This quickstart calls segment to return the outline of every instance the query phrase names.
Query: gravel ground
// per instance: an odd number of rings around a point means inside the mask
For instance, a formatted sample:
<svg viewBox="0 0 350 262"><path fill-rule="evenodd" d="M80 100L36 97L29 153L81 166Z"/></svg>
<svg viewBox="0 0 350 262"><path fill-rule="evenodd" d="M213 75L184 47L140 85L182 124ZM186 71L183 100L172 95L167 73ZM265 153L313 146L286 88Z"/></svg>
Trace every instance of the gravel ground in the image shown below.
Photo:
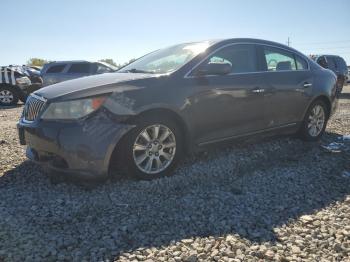
<svg viewBox="0 0 350 262"><path fill-rule="evenodd" d="M191 157L179 166L175 176L149 182L125 180L121 181L109 181L92 189L88 189L71 183L52 183L37 166L25 160L24 147L19 145L16 130L16 123L22 110L21 106L9 109L0 108L0 261L159 261L350 261L350 179L345 172L350 170L350 141L345 143L340 152L331 154L319 146L337 140L341 135L350 134L350 88L346 88L347 93L343 94L338 112L328 124L327 133L320 143L305 143L297 139L285 137L252 144L247 143L214 150Z"/></svg>

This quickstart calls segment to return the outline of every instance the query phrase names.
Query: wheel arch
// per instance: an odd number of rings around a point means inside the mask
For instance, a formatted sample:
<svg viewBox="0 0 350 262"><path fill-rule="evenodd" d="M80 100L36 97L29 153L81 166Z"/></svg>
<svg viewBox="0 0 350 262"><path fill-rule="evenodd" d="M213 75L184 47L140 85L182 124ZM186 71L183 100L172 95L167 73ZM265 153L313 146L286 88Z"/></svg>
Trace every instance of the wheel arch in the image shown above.
<svg viewBox="0 0 350 262"><path fill-rule="evenodd" d="M179 113L172 109L163 107L156 107L158 108L154 108L148 109L139 113L138 114L131 117L126 121L129 123L133 123L139 118L146 117L144 116L151 115L158 115L161 117L168 117L174 121L176 122L176 123L180 128L185 141L184 141L186 146L189 146L190 144L191 139L190 130L189 126L185 120ZM187 151L191 148L186 148Z"/></svg>
<svg viewBox="0 0 350 262"><path fill-rule="evenodd" d="M181 116L178 112L168 108L151 108L153 109L148 109L132 116L128 117L125 123L131 126L134 126L138 119L145 117L149 115L158 115L161 117L167 117L173 120L179 127L182 133L184 141L184 147L186 152L190 152L192 149L191 136L189 127L185 120ZM122 135L115 145L112 153L109 158L108 163L108 170L109 172L115 168L114 163L119 162L115 159L118 157L118 149L130 130Z"/></svg>
<svg viewBox="0 0 350 262"><path fill-rule="evenodd" d="M320 101L324 102L327 107L328 118L331 114L332 110L332 104L329 98L325 95L318 95L320 96L315 97L312 101L309 106L310 107L312 103L314 103L316 101Z"/></svg>

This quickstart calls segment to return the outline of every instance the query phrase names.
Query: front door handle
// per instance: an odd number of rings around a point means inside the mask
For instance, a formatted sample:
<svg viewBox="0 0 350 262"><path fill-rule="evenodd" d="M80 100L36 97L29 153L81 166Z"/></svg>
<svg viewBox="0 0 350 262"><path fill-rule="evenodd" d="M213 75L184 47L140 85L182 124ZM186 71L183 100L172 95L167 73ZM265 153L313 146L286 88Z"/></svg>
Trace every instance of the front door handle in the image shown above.
<svg viewBox="0 0 350 262"><path fill-rule="evenodd" d="M265 89L257 88L256 88L251 91L254 93L261 93L265 92Z"/></svg>
<svg viewBox="0 0 350 262"><path fill-rule="evenodd" d="M306 81L303 85L304 88L307 88L312 86L312 84L307 82Z"/></svg>

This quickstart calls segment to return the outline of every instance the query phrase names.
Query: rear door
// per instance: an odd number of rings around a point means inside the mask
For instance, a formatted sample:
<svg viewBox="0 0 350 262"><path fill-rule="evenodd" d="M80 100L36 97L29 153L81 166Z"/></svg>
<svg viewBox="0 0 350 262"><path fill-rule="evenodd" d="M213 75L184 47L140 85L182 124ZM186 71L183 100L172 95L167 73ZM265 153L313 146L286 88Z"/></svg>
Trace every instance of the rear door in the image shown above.
<svg viewBox="0 0 350 262"><path fill-rule="evenodd" d="M309 101L309 97L308 94L311 93L313 81L312 74L308 67L308 63L306 59L296 54L285 49L269 46L259 46L259 52L262 62L263 60L264 80L266 81L267 87L265 91L265 113L266 125L270 128L281 127L287 125L292 125L302 120L303 114Z"/></svg>

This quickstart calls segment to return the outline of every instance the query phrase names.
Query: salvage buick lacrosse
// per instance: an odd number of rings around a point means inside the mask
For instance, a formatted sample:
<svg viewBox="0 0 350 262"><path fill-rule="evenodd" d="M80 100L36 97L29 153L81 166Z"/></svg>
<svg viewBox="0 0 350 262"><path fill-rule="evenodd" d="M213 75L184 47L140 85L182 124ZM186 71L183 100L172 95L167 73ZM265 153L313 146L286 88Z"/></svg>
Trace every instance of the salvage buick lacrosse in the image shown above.
<svg viewBox="0 0 350 262"><path fill-rule="evenodd" d="M89 178L107 177L111 170L122 170L141 179L151 179L171 174L176 164L186 153L210 144L250 136L286 133L297 133L305 140L314 141L319 139L324 132L328 120L336 106L337 97L336 76L331 71L324 69L296 50L274 42L252 39L230 39L218 41L207 41L181 44L153 52L144 56L114 73L90 76L53 85L38 90L28 98L18 125L20 143L27 146L27 158L45 165L48 169Z"/></svg>

